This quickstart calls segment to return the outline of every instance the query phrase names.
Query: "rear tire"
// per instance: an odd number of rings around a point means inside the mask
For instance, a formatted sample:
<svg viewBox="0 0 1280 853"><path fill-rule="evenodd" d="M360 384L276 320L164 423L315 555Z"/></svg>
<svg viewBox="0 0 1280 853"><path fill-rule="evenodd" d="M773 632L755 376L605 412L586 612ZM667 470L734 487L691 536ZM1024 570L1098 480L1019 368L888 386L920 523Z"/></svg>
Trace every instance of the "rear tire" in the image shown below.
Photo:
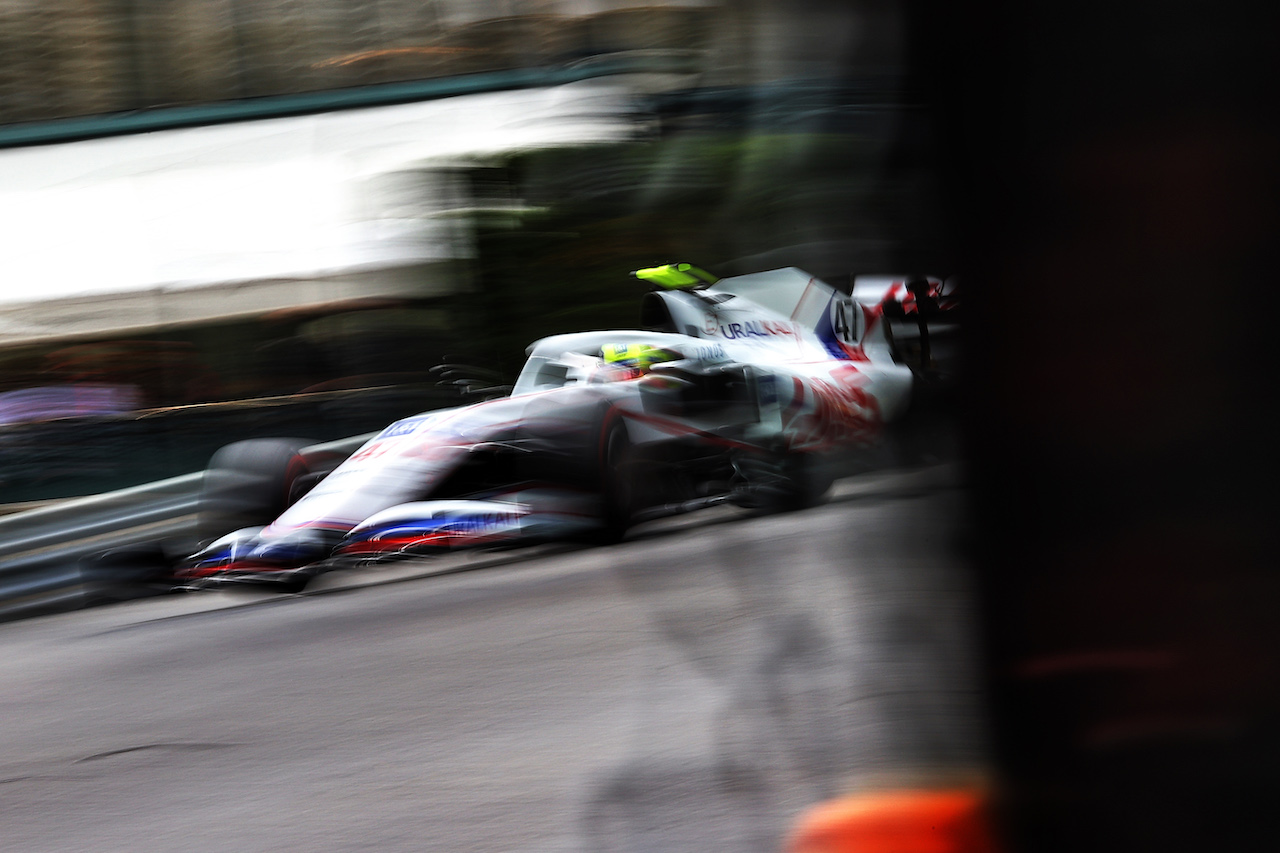
<svg viewBox="0 0 1280 853"><path fill-rule="evenodd" d="M813 507L824 503L834 481L826 460L816 454L810 453L787 453L782 460L784 482L776 509L780 511L792 511Z"/></svg>
<svg viewBox="0 0 1280 853"><path fill-rule="evenodd" d="M737 459L736 467L742 480L736 496L730 499L741 506L756 508L765 512L789 512L822 504L834 481L833 469L825 458L816 454L778 451L751 454Z"/></svg>

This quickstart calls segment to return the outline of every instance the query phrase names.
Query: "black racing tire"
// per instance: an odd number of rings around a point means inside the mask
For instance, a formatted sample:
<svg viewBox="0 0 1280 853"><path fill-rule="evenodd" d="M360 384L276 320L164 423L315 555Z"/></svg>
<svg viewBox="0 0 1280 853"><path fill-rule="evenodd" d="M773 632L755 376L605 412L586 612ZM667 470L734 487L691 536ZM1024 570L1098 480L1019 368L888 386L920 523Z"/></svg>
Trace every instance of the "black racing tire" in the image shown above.
<svg viewBox="0 0 1280 853"><path fill-rule="evenodd" d="M611 544L621 541L630 527L636 508L636 495L634 473L634 452L624 422L614 409L606 412L601 428L598 452L598 472L602 526L595 539L600 544Z"/></svg>
<svg viewBox="0 0 1280 853"><path fill-rule="evenodd" d="M817 506L824 502L834 482L834 468L826 457L813 453L790 452L780 450L755 456L752 460L741 460L740 468L746 470L750 492L753 496L747 506L753 506L764 512L789 512Z"/></svg>
<svg viewBox="0 0 1280 853"><path fill-rule="evenodd" d="M295 481L308 473L305 459L299 451L313 441L293 438L246 439L223 447L211 457L203 478L198 509L197 532L201 540L207 542L240 528L269 524L293 502Z"/></svg>
<svg viewBox="0 0 1280 853"><path fill-rule="evenodd" d="M133 599L173 592L173 570L181 554L174 548L175 542L144 542L116 547L81 558L78 568L85 585L88 601L95 604Z"/></svg>
<svg viewBox="0 0 1280 853"><path fill-rule="evenodd" d="M907 409L887 428L886 437L890 465L894 467L913 468L954 460L960 456L962 449L958 416L961 406L953 384L935 379L929 380L917 378Z"/></svg>

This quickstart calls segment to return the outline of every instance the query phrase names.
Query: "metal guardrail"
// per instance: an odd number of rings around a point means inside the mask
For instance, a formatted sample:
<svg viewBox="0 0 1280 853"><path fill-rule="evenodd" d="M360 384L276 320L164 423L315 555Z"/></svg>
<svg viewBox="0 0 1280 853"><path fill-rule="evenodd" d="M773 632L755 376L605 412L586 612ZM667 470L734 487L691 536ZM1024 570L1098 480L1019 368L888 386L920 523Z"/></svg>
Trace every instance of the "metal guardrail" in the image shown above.
<svg viewBox="0 0 1280 853"><path fill-rule="evenodd" d="M0 517L0 620L49 611L77 609L92 604L112 578L86 571L86 561L95 555L116 549L165 543L176 549L194 548L203 472L198 472L95 496L73 499ZM352 453L375 433L312 445L305 450L343 455Z"/></svg>

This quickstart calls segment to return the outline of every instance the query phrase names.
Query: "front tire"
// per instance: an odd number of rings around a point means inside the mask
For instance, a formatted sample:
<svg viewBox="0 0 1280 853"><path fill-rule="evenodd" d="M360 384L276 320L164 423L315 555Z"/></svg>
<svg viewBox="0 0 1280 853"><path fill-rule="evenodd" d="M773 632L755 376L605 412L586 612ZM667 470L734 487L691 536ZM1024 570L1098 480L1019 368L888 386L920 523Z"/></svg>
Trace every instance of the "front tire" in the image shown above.
<svg viewBox="0 0 1280 853"><path fill-rule="evenodd" d="M199 503L197 530L202 541L209 541L240 528L270 524L295 500L294 483L308 471L301 449L312 442L303 439L277 438L273 439L252 439L233 443L218 450L211 459L203 478Z"/></svg>
<svg viewBox="0 0 1280 853"><path fill-rule="evenodd" d="M601 504L601 530L596 538L600 544L611 544L621 541L630 527L636 510L636 471L635 452L622 419L614 410L605 415L598 455L598 473Z"/></svg>

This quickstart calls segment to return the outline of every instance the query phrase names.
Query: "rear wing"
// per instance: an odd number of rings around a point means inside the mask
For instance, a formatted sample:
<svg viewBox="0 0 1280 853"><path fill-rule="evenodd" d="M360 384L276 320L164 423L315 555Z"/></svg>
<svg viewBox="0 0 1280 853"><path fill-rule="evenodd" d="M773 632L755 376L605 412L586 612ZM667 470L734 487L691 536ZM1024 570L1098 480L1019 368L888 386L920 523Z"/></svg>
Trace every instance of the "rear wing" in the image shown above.
<svg viewBox="0 0 1280 853"><path fill-rule="evenodd" d="M955 276L945 279L929 276L860 275L855 277L852 290L853 298L860 303L880 305L886 316L897 319L914 315L922 315L927 319L944 321L957 318L960 304L958 280Z"/></svg>
<svg viewBox="0 0 1280 853"><path fill-rule="evenodd" d="M919 373L942 375L953 373L957 368L959 354L958 339L962 314L959 282L954 276L944 280L936 277L875 275L854 278L853 295L860 303L877 305L896 359Z"/></svg>

